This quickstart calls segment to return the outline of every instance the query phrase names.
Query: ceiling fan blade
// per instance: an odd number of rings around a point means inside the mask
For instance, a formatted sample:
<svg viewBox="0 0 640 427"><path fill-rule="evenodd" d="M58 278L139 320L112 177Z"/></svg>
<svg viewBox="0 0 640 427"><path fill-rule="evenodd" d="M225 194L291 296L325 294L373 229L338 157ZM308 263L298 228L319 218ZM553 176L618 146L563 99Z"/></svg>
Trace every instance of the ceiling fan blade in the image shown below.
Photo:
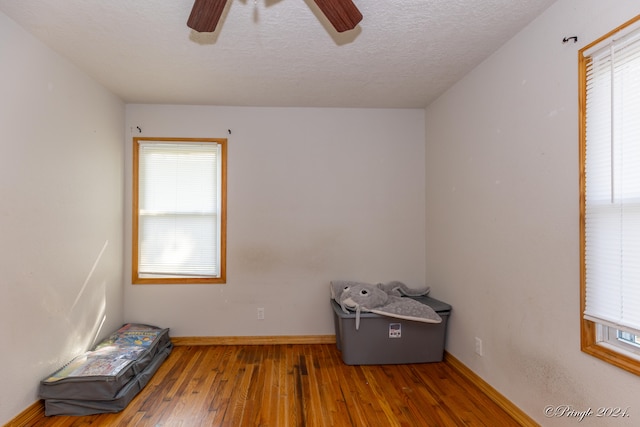
<svg viewBox="0 0 640 427"><path fill-rule="evenodd" d="M314 0L317 5L330 22L338 32L342 32L353 29L361 21L363 17L361 13L351 0Z"/></svg>
<svg viewBox="0 0 640 427"><path fill-rule="evenodd" d="M187 26L198 32L213 32L215 29L219 21L228 0L195 0L193 7L187 22Z"/></svg>

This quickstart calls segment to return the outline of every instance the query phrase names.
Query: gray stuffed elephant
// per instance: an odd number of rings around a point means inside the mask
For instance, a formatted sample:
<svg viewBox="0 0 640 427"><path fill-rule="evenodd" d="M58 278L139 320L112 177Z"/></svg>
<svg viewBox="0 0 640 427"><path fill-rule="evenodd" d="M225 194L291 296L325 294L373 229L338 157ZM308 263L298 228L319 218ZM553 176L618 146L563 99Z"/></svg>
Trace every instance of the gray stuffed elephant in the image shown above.
<svg viewBox="0 0 640 427"><path fill-rule="evenodd" d="M443 320L430 306L403 296L422 296L427 295L430 289L413 290L402 283L396 281L383 284L379 283L375 285L360 282L348 281L331 281L331 296L341 307L346 314L350 310L356 312L356 329L359 328L360 313L364 311L390 317L428 323L439 323Z"/></svg>

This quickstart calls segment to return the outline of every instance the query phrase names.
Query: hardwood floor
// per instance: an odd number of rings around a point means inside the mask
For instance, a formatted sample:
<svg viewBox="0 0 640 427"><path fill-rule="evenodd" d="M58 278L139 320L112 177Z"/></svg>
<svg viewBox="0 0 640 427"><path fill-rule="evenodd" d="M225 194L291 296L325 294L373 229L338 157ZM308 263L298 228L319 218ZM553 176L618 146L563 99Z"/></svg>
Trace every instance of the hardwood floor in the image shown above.
<svg viewBox="0 0 640 427"><path fill-rule="evenodd" d="M147 385L121 413L79 417L61 416L45 417L42 410L23 425L32 427L123 426L182 426L186 427L239 426L367 426L429 426L518 426L517 422L447 363L436 363L405 365L351 366L344 365L335 344L302 344L298 345L257 345L177 346Z"/></svg>

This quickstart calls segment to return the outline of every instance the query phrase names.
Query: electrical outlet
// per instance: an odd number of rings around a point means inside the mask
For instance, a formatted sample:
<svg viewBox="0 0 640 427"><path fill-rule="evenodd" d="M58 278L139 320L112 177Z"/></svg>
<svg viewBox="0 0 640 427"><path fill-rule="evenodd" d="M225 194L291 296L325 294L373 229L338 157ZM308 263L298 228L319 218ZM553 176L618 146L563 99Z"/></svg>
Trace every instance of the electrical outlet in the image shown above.
<svg viewBox="0 0 640 427"><path fill-rule="evenodd" d="M475 353L479 355L479 356L483 356L483 350L482 341L480 338L476 337L475 338Z"/></svg>
<svg viewBox="0 0 640 427"><path fill-rule="evenodd" d="M263 308L258 308L257 311L257 319L260 320L264 320L265 316L265 309Z"/></svg>

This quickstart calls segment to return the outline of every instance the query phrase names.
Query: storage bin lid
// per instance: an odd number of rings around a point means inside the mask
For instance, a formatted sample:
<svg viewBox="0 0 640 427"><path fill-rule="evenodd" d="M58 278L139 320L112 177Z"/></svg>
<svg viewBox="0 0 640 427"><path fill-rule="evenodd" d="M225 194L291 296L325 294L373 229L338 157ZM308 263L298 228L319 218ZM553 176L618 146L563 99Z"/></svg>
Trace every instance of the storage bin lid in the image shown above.
<svg viewBox="0 0 640 427"><path fill-rule="evenodd" d="M448 315L452 307L448 304L428 296L421 296L417 297L413 297L402 297L405 298L411 298L421 303L425 304L429 306L440 315ZM339 304L335 300L331 299L331 303L334 310L337 315L342 318L355 318L356 314L355 312L349 311L349 313L344 313ZM372 317L381 317L377 314L363 311L360 316L361 318Z"/></svg>
<svg viewBox="0 0 640 427"><path fill-rule="evenodd" d="M417 297L408 297L427 305L434 309L437 313L442 314L448 314L451 309L451 305L436 299L432 298L428 296L421 296Z"/></svg>

